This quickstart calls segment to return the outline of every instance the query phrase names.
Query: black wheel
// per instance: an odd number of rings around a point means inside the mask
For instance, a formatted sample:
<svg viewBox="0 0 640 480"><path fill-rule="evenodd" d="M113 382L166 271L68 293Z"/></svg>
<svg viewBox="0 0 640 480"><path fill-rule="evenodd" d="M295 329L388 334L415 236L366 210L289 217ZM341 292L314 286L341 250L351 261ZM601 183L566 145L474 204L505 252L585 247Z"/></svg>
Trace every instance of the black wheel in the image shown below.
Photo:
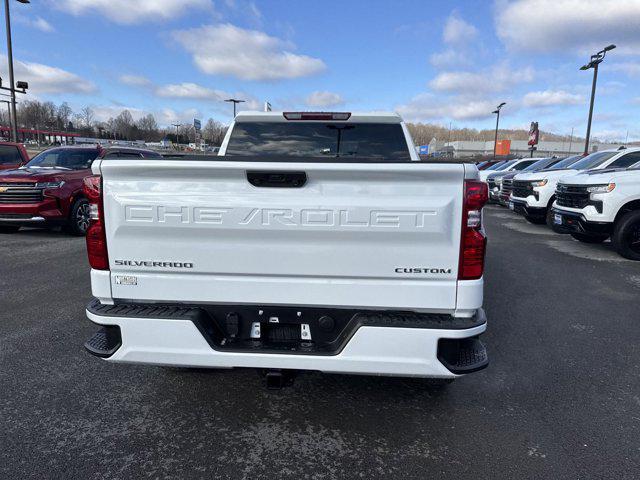
<svg viewBox="0 0 640 480"><path fill-rule="evenodd" d="M553 211L549 208L547 211L545 218L545 222L548 227L553 229L554 223L554 215Z"/></svg>
<svg viewBox="0 0 640 480"><path fill-rule="evenodd" d="M542 225L546 223L546 221L545 217L533 217L525 214L525 219L529 222L533 224L540 225Z"/></svg>
<svg viewBox="0 0 640 480"><path fill-rule="evenodd" d="M90 222L90 210L89 203L85 198L80 198L74 202L70 214L68 227L68 231L73 235L82 236L86 235Z"/></svg>
<svg viewBox="0 0 640 480"><path fill-rule="evenodd" d="M612 242L615 249L621 256L633 260L640 261L640 210L625 213L616 223L614 228L614 232L612 236Z"/></svg>
<svg viewBox="0 0 640 480"><path fill-rule="evenodd" d="M575 239L583 243L596 244L604 242L610 235L596 234L589 234L574 232L569 234Z"/></svg>
<svg viewBox="0 0 640 480"><path fill-rule="evenodd" d="M20 226L14 226L11 225L7 226L0 226L0 234L10 234L18 232L20 228Z"/></svg>

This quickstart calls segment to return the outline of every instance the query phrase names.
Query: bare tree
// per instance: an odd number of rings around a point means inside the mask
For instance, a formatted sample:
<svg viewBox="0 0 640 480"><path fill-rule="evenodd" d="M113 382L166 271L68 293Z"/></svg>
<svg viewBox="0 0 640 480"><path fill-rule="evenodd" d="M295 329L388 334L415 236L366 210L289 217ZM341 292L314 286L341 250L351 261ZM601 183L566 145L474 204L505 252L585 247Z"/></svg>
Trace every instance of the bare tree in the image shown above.
<svg viewBox="0 0 640 480"><path fill-rule="evenodd" d="M57 128L61 130L67 129L70 121L73 114L73 111L67 102L63 102L60 106L58 106L56 111L57 123L58 123Z"/></svg>
<svg viewBox="0 0 640 480"><path fill-rule="evenodd" d="M94 111L89 107L87 106L80 110L80 116L82 123L83 127L90 129L92 128L94 122L95 116Z"/></svg>
<svg viewBox="0 0 640 480"><path fill-rule="evenodd" d="M109 137L113 137L115 140L117 136L116 127L116 122L114 118L110 117L105 124L107 128L109 135Z"/></svg>
<svg viewBox="0 0 640 480"><path fill-rule="evenodd" d="M155 117L151 114L142 117L137 121L137 125L140 130L147 132L157 132L158 126Z"/></svg>
<svg viewBox="0 0 640 480"><path fill-rule="evenodd" d="M33 100L28 100L20 103L19 106L19 111L18 118L20 126L25 127L31 128L35 128L39 122L41 108L40 107L40 102Z"/></svg>
<svg viewBox="0 0 640 480"><path fill-rule="evenodd" d="M223 140L226 133L227 127L215 120L209 118L204 128L203 133L204 139L211 145L215 145L217 146L221 144Z"/></svg>
<svg viewBox="0 0 640 480"><path fill-rule="evenodd" d="M481 130L466 128L450 128L447 126L432 124L414 123L408 123L407 125L414 141L418 145L424 145L429 143L434 138L440 142L455 141L493 141L496 130L490 129ZM498 134L500 139L519 140L528 140L528 130L500 129ZM541 140L550 141L568 141L570 136L554 134L549 132L541 132ZM575 136L573 141L579 141Z"/></svg>
<svg viewBox="0 0 640 480"><path fill-rule="evenodd" d="M123 110L114 120L114 127L115 131L121 138L126 139L130 139L132 135L134 128L135 124L132 116L129 110Z"/></svg>

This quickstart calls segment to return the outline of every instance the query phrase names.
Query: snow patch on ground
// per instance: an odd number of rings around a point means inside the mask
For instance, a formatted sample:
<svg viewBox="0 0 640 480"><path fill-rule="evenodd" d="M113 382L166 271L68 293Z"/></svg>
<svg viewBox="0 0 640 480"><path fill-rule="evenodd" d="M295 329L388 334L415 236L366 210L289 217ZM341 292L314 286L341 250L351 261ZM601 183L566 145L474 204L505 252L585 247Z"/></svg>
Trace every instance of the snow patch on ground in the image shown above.
<svg viewBox="0 0 640 480"><path fill-rule="evenodd" d="M540 235L553 236L557 235L557 234L544 225L535 225L527 223L521 222L507 222L502 224L503 226L512 230L518 231L522 233L536 235Z"/></svg>
<svg viewBox="0 0 640 480"><path fill-rule="evenodd" d="M613 262L626 263L631 261L620 256L610 248L608 243L599 245L595 244L583 244L577 241L566 239L570 241L556 240L545 241L545 244L562 253L570 255L579 258L604 262Z"/></svg>

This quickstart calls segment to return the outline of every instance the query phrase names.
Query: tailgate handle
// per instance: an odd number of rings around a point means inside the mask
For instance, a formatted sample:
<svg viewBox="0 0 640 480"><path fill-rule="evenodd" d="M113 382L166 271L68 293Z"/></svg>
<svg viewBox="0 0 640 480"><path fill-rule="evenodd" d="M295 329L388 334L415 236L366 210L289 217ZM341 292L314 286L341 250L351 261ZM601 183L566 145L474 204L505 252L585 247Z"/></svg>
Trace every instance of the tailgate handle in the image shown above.
<svg viewBox="0 0 640 480"><path fill-rule="evenodd" d="M247 171L247 179L253 186L258 187L285 188L299 188L305 185L307 177L305 172L285 171Z"/></svg>

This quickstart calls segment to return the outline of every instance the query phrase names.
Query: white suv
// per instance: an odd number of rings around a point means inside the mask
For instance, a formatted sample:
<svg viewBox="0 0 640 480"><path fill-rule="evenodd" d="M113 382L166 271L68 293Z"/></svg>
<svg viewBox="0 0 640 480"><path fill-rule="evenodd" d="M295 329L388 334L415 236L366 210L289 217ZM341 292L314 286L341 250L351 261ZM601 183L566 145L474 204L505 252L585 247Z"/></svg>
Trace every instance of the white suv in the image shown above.
<svg viewBox="0 0 640 480"><path fill-rule="evenodd" d="M607 150L593 153L570 165L564 165L560 162L550 169L537 172L519 174L514 177L513 186L509 207L513 210L524 215L526 219L532 223L553 225L553 220L551 209L554 201L557 183L563 177L582 171L594 169L600 170L607 168L626 168L640 161L640 148L621 148L617 150Z"/></svg>
<svg viewBox="0 0 640 480"><path fill-rule="evenodd" d="M527 166L531 164L530 159L515 159L509 160L501 164L496 164L495 168L491 168L484 170L480 170L479 173L480 180L487 181L488 177L493 174L497 172L508 172L512 171L521 170ZM523 166L521 165L523 162L527 162L527 164Z"/></svg>
<svg viewBox="0 0 640 480"><path fill-rule="evenodd" d="M486 179L489 191L489 200L496 203L499 201L499 195L502 184L502 177L511 173L522 171L529 167L540 160L540 158L527 158L525 159L516 159L506 168L494 172L490 172Z"/></svg>
<svg viewBox="0 0 640 480"><path fill-rule="evenodd" d="M611 236L613 246L620 255L633 260L640 260L640 163L626 169L593 170L565 177L558 183L555 196L556 200L552 209L554 230L559 233L569 233L578 240L588 243L600 243Z"/></svg>

